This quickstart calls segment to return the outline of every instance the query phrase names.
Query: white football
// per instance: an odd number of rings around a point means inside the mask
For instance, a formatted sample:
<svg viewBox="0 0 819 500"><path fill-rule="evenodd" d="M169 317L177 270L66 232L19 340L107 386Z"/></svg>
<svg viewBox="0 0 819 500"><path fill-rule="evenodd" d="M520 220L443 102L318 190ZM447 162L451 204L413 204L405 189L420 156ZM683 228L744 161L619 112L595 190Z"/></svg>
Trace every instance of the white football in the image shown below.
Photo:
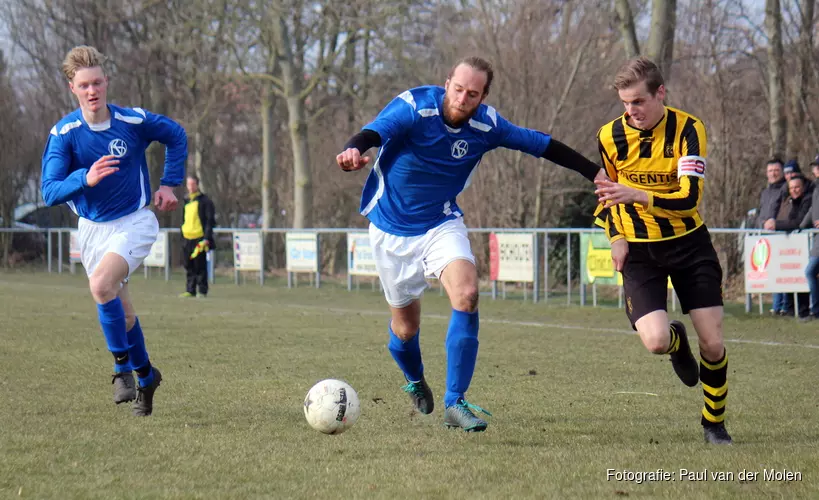
<svg viewBox="0 0 819 500"><path fill-rule="evenodd" d="M308 392L304 400L304 415L309 425L316 430L326 434L339 434L345 431L355 424L361 412L359 397L356 392L350 385L343 381L335 379L326 379L315 384Z"/></svg>

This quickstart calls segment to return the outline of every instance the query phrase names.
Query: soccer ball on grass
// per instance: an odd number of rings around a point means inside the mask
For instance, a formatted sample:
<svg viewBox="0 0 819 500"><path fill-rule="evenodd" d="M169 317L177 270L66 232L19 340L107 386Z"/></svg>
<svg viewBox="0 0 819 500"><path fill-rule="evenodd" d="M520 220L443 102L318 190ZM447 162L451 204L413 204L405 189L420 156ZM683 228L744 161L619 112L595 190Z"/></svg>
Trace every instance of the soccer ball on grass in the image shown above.
<svg viewBox="0 0 819 500"><path fill-rule="evenodd" d="M308 392L304 400L304 415L309 425L316 430L326 434L339 434L344 432L354 425L360 415L361 408L358 395L350 385L343 381L335 379L326 379L315 384Z"/></svg>

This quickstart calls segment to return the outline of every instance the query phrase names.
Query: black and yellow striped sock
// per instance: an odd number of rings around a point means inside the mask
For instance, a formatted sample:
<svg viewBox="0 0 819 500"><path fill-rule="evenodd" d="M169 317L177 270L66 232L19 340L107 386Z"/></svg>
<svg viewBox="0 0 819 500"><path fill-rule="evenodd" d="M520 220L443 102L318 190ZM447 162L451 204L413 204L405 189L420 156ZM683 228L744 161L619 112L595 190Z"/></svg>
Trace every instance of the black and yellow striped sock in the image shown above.
<svg viewBox="0 0 819 500"><path fill-rule="evenodd" d="M669 325L670 336L670 340L669 349L664 354L671 354L677 352L679 348L680 344L680 339L679 334L676 330L673 325Z"/></svg>
<svg viewBox="0 0 819 500"><path fill-rule="evenodd" d="M728 364L727 351L724 351L722 358L718 361L712 363L701 356L700 371L700 379L703 388L704 404L701 421L702 425L712 425L724 423L728 386L727 377L727 368Z"/></svg>

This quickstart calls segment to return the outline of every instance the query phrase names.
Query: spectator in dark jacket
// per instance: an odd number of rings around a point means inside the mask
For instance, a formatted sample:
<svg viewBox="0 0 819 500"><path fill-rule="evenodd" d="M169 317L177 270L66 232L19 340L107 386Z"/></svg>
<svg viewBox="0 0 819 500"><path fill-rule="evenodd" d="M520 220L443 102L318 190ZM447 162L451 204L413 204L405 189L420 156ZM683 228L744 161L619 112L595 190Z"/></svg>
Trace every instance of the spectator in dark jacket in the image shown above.
<svg viewBox="0 0 819 500"><path fill-rule="evenodd" d="M199 292L199 297L206 297L208 293L207 252L215 247L213 235L213 228L215 224L215 207L210 198L199 190L199 178L191 174L187 179L187 187L189 194L184 201L184 217L181 230L184 241L183 248L183 260L187 275L186 292L182 293L180 297L197 297L197 285Z"/></svg>
<svg viewBox="0 0 819 500"><path fill-rule="evenodd" d="M819 275L819 243L819 232L813 236L813 242L808 265L805 272L810 291L810 315L805 319L819 319ZM811 228L819 230L819 189L814 189L812 196L812 201L810 209L803 219L800 228ZM813 174L815 181L819 181L819 156L811 165Z"/></svg>
<svg viewBox="0 0 819 500"><path fill-rule="evenodd" d="M791 231L799 228L805 216L810 210L812 199L804 193L806 179L800 173L791 177L788 182L789 196L782 201L777 219L768 219L764 224L764 230ZM774 313L783 316L789 316L793 314L793 306L790 294L774 294ZM797 298L799 306L798 316L803 318L809 315L809 293L798 293Z"/></svg>
<svg viewBox="0 0 819 500"><path fill-rule="evenodd" d="M781 189L781 200L785 200L789 195L789 188L788 183L794 176L802 176L805 181L805 185L803 191L806 196L810 199L814 189L814 183L805 178L798 163L795 159L792 159L787 162L783 168L785 183Z"/></svg>
<svg viewBox="0 0 819 500"><path fill-rule="evenodd" d="M805 192L806 188L807 180L803 175L797 174L788 181L788 189L789 195L781 201L779 212L776 219L768 219L764 224L764 229L768 230L785 231L792 231L798 229L803 219L810 209L812 200Z"/></svg>
<svg viewBox="0 0 819 500"><path fill-rule="evenodd" d="M761 192L759 210L755 226L761 229L765 221L769 219L775 219L778 213L780 204L782 197L782 187L787 185L783 175L783 165L781 160L777 158L773 158L767 162L766 169L768 184Z"/></svg>

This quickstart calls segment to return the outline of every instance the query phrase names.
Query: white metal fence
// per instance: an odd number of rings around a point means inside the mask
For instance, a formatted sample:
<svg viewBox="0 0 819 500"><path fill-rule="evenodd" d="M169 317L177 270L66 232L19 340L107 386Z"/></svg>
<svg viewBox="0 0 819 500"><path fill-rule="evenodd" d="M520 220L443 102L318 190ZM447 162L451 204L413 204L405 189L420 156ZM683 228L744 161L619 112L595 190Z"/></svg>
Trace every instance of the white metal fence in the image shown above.
<svg viewBox="0 0 819 500"><path fill-rule="evenodd" d="M583 274L586 269L580 244L588 235L600 235L602 230L586 228L471 228L469 232L480 273L487 289L481 290L495 298L507 298L511 293L536 303L563 300L566 304L599 305L602 295L619 307L623 307L622 286L598 285L597 279L590 283ZM246 283L250 279L264 286L266 274L286 275L287 287L299 286L299 277L307 277L310 286L321 287L323 276L346 277L347 290L359 289L361 282L369 282L374 289L379 286L366 247L365 230L360 228L318 228L309 230L216 228L217 249L208 255L211 282L218 276L232 276L235 284ZM12 251L26 254L17 265L30 266L51 273L75 272L79 257L74 238L76 228L29 229L25 228L0 228L0 234L13 233L16 240L23 236L24 242L11 245ZM734 284L742 278L744 239L747 235L780 234L753 229L709 228L725 272L725 281ZM145 263L143 272L146 278L158 269L168 281L174 269L181 266L181 234L178 228L160 229L160 235ZM745 293L745 311L751 312L753 295ZM677 307L675 294L669 289L672 311ZM759 314L763 313L763 294L756 294L759 302ZM513 263L513 271L504 271L504 263ZM501 274L491 279L500 266Z"/></svg>

